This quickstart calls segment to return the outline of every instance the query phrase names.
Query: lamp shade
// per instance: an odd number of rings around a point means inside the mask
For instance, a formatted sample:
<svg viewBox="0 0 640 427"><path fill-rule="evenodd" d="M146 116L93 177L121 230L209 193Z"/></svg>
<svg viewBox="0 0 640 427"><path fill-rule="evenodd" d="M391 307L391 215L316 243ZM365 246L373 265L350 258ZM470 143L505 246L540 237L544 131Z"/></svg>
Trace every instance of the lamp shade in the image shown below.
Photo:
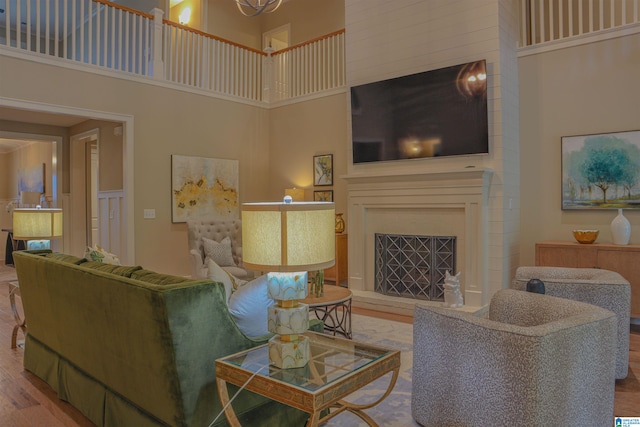
<svg viewBox="0 0 640 427"><path fill-rule="evenodd" d="M291 272L326 269L335 264L335 209L333 203L319 202L304 202L302 203L244 203L242 209L242 236L243 263L251 269L274 272Z"/></svg>
<svg viewBox="0 0 640 427"><path fill-rule="evenodd" d="M52 239L62 237L63 222L61 209L15 209L13 212L13 235L15 240L39 240Z"/></svg>

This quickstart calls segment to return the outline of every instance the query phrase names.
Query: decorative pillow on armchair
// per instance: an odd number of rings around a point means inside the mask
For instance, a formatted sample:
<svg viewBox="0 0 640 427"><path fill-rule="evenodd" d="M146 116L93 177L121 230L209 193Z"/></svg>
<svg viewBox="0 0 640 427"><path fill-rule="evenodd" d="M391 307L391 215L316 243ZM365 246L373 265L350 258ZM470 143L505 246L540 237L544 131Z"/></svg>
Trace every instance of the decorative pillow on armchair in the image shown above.
<svg viewBox="0 0 640 427"><path fill-rule="evenodd" d="M229 237L225 237L221 242L217 242L214 240L203 237L203 244L205 256L205 265L208 264L208 259L212 259L217 264L222 267L229 266L235 266L232 252L231 241Z"/></svg>
<svg viewBox="0 0 640 427"><path fill-rule="evenodd" d="M114 254L108 252L98 245L97 244L93 247L87 247L85 252L85 256L88 260L110 264L117 265L121 265L119 258Z"/></svg>

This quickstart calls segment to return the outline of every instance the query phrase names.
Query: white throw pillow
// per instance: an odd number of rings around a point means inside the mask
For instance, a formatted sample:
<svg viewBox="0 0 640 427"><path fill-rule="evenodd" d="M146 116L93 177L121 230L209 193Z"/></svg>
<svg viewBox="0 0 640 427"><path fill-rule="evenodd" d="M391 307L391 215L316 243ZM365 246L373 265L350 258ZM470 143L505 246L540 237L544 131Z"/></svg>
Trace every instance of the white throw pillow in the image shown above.
<svg viewBox="0 0 640 427"><path fill-rule="evenodd" d="M211 259L220 266L235 266L232 253L231 241L229 237L225 237L221 242L217 242L214 240L203 237L203 244L205 256L205 265L207 262L207 258Z"/></svg>
<svg viewBox="0 0 640 427"><path fill-rule="evenodd" d="M211 259L209 259L207 263L208 273L208 277L210 280L223 283L225 289L226 295L226 301L228 305L231 296L236 286L234 286L234 278Z"/></svg>
<svg viewBox="0 0 640 427"><path fill-rule="evenodd" d="M267 281L266 274L240 286L232 294L228 304L230 313L243 333L249 337L258 337L269 333L268 328L268 308L276 302L268 296Z"/></svg>

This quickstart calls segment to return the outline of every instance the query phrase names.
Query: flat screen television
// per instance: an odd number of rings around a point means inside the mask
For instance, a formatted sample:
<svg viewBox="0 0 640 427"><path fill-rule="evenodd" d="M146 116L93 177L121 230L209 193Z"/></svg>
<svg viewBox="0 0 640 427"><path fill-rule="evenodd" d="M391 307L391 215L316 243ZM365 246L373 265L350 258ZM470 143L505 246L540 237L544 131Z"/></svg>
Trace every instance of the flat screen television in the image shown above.
<svg viewBox="0 0 640 427"><path fill-rule="evenodd" d="M351 101L353 162L358 163L445 156L484 154L489 153L487 103L486 60L473 62L362 85L351 87Z"/></svg>

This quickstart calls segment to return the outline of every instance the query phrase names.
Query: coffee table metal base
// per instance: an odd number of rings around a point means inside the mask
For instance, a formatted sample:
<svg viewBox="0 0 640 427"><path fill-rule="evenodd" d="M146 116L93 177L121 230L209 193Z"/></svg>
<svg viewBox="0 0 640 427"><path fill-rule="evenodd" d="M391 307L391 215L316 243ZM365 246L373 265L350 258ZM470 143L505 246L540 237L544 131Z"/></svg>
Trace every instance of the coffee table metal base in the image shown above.
<svg viewBox="0 0 640 427"><path fill-rule="evenodd" d="M26 320L21 318L16 305L15 296L16 293L19 293L19 282L8 282L9 290L9 297L11 309L16 323L13 329L11 337L11 348L13 349L17 347L17 336L18 330L22 330L23 334L26 336L27 331Z"/></svg>

